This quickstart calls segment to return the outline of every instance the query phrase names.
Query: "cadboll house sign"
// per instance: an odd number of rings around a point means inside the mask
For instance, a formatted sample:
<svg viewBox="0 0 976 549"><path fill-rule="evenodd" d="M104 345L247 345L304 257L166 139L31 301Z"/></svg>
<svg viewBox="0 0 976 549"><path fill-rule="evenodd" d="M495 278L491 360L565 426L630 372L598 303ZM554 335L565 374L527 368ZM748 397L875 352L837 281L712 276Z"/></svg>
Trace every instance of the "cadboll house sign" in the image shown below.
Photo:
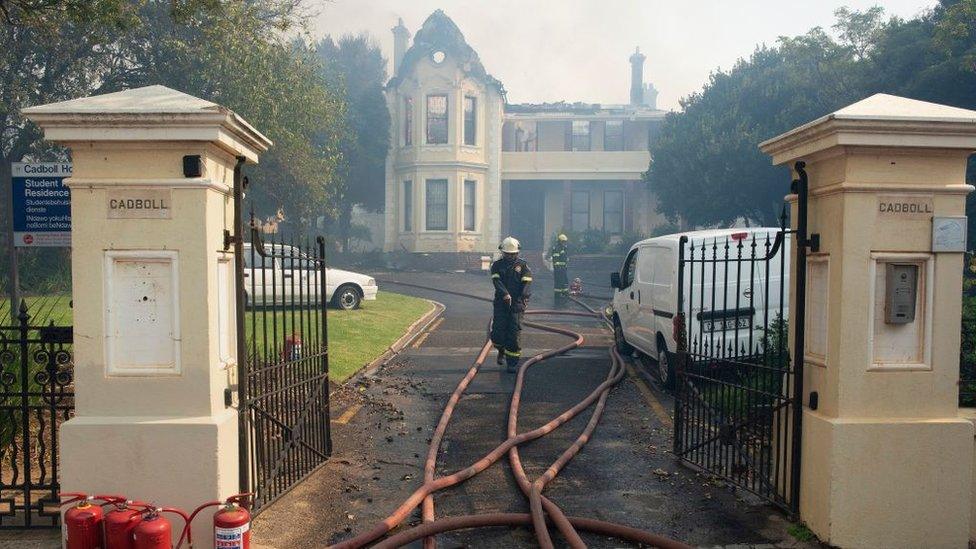
<svg viewBox="0 0 976 549"><path fill-rule="evenodd" d="M106 202L108 218L112 219L125 218L154 218L167 219L171 218L171 193L169 189L123 189L107 193Z"/></svg>
<svg viewBox="0 0 976 549"><path fill-rule="evenodd" d="M933 199L931 195L879 195L877 203L877 214L882 217L913 218L931 218L934 214Z"/></svg>

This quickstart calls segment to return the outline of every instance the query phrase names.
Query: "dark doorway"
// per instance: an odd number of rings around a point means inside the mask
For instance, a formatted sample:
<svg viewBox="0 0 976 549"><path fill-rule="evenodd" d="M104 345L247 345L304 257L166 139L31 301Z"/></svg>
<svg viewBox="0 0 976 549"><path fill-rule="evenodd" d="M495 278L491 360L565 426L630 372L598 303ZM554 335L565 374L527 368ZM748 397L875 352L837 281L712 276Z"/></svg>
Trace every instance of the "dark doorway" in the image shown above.
<svg viewBox="0 0 976 549"><path fill-rule="evenodd" d="M544 188L537 182L517 181L510 183L509 204L510 209L509 224L511 235L518 239L522 245L523 250L543 250L545 243L544 227L545 209L545 195Z"/></svg>

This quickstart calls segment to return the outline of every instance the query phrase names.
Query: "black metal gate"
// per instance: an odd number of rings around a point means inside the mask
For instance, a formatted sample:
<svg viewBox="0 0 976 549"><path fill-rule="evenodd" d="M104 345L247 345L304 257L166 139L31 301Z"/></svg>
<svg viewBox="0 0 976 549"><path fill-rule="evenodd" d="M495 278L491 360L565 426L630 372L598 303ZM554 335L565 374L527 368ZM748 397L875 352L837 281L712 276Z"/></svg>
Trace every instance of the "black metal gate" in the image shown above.
<svg viewBox="0 0 976 549"><path fill-rule="evenodd" d="M306 477L331 455L325 244L320 236L313 245L308 239L284 239L279 235L264 235L255 222L253 213L246 229L240 224L242 191L246 183L237 169L235 188L235 217L240 234L248 234L248 239L228 238L235 246L237 292L238 357L245 357L239 361L238 398L240 413L240 482L242 490L255 493L255 510L259 511Z"/></svg>
<svg viewBox="0 0 976 549"><path fill-rule="evenodd" d="M35 528L58 527L60 518L59 500L58 433L60 425L72 416L74 408L72 334L72 326L33 326L26 304L22 301L16 324L0 326L0 528Z"/></svg>
<svg viewBox="0 0 976 549"><path fill-rule="evenodd" d="M683 461L760 496L790 512L798 511L802 393L802 355L806 250L812 243L806 239L806 175L802 162L795 166L800 178L792 183L798 198L797 230L788 228L785 209L778 229L761 230L751 229L698 239L682 237L679 247L679 316L676 330L678 349L672 356L676 370L674 454ZM795 342L792 354L788 348L789 283L795 286ZM790 282L790 248L796 246L797 260L794 279Z"/></svg>

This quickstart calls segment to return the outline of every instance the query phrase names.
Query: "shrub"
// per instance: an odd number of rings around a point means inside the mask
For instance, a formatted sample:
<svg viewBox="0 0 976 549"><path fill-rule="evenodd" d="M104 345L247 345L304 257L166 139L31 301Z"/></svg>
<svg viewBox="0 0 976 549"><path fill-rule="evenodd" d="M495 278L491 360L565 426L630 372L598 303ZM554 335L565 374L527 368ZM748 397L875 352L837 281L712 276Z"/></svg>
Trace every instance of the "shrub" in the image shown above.
<svg viewBox="0 0 976 549"><path fill-rule="evenodd" d="M630 232L615 235L596 228L592 228L584 231L558 231L550 237L549 249L555 244L559 234L566 234L569 239L567 248L571 256L582 254L598 254L623 255L635 242L647 238L642 233Z"/></svg>

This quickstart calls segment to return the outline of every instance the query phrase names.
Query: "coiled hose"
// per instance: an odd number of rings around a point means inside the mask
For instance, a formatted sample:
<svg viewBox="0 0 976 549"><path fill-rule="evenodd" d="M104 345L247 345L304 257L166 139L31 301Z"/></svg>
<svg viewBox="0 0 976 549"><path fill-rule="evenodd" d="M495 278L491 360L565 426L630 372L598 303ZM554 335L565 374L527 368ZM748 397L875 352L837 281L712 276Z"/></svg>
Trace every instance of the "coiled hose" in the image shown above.
<svg viewBox="0 0 976 549"><path fill-rule="evenodd" d="M485 361L492 347L490 340L485 343L467 373L459 382L444 408L431 440L424 466L424 483L409 496L390 515L367 530L350 539L333 545L332 549L357 549L377 540L402 523L419 504L422 508L423 524L395 534L376 544L375 548L393 548L424 538L425 549L435 548L434 535L455 530L480 527L533 525L540 546L547 549L554 547L547 525L547 517L573 548L586 547L576 529L665 549L685 549L691 547L672 539L634 528L602 520L568 516L553 502L541 494L544 488L586 444L596 427L603 412L610 389L622 379L625 371L622 358L614 347L610 347L611 366L606 379L582 400L540 427L518 434L518 414L525 373L533 365L581 346L585 340L582 334L563 328L526 321L525 326L573 338L570 343L534 356L523 362L518 371L510 403L506 440L470 466L440 478L435 478L437 458L442 440L457 404ZM530 513L493 513L435 519L433 492L461 483L486 469L507 453L519 488L530 502ZM517 446L546 435L576 416L595 402L596 406L588 423L576 440L535 480L529 481L521 462ZM529 310L525 314L597 317L605 320L600 312L571 296L572 300L587 311ZM488 298L456 291L396 281L381 281L385 283L427 290L490 302Z"/></svg>

